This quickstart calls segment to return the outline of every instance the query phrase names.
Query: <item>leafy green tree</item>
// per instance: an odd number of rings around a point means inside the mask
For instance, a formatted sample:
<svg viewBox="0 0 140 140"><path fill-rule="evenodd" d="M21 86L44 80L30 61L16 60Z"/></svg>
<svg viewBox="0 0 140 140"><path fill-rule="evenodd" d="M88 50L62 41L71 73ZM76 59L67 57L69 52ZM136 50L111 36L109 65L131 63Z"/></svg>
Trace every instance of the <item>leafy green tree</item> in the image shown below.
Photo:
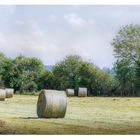
<svg viewBox="0 0 140 140"><path fill-rule="evenodd" d="M22 93L28 91L36 91L38 88L38 78L39 78L41 74L44 69L44 65L43 64L39 59L35 58L30 58L20 55L13 60L11 59L6 59L3 65L3 69L1 75L2 73L2 78L6 87L11 87L15 89L15 91L18 90Z"/></svg>
<svg viewBox="0 0 140 140"><path fill-rule="evenodd" d="M13 83L14 83L13 87L18 90L22 93L29 90L31 91L31 89L34 91L38 89L37 81L41 74L44 69L44 65L43 64L39 59L35 58L30 58L20 55L21 56L17 56L13 61L14 65L14 79Z"/></svg>
<svg viewBox="0 0 140 140"><path fill-rule="evenodd" d="M88 89L88 94L93 95L101 96L105 94L107 95L111 95L109 93L111 92L112 88L112 80L113 82L111 75L108 74L108 73L101 71L98 67L91 63L83 61L79 56L75 55L70 55L72 56L67 56L64 60L60 62L55 65L53 70L54 76L54 84L52 85L56 86L53 88L64 90L67 88L71 88L75 89L76 93L77 93L79 87L87 87Z"/></svg>
<svg viewBox="0 0 140 140"><path fill-rule="evenodd" d="M72 56L67 56L64 60L60 62L55 65L53 71L55 80L54 81L54 88L58 89L62 89L65 90L67 88L72 88L76 89L77 85L76 86L77 82L77 78L79 77L77 77L79 70L82 61L80 57L76 55L70 55Z"/></svg>
<svg viewBox="0 0 140 140"><path fill-rule="evenodd" d="M0 87L3 88L4 88L4 81L3 76L5 71L5 67L4 69L5 64L8 59L3 53L0 53Z"/></svg>
<svg viewBox="0 0 140 140"><path fill-rule="evenodd" d="M97 84L97 74L99 70L99 68L98 68L93 64L88 62L84 62L84 60L81 64L78 75L78 84L76 85L83 87L87 87L88 89L88 93L91 94L95 94L93 95L97 94L98 90L97 87L98 89Z"/></svg>
<svg viewBox="0 0 140 140"><path fill-rule="evenodd" d="M82 83L78 84L81 86L81 84L86 86L87 87L89 92L91 95L102 96L111 96L111 91L114 86L114 84L113 77L108 73L101 70L95 65L91 63L85 62L83 62L84 66L83 64L82 66L79 73L80 75L80 79Z"/></svg>
<svg viewBox="0 0 140 140"><path fill-rule="evenodd" d="M40 90L41 89L53 89L54 87L54 83L53 85L54 81L54 77L53 72L49 71L48 71L44 69L38 78L38 83L37 81L38 85L38 89Z"/></svg>
<svg viewBox="0 0 140 140"><path fill-rule="evenodd" d="M0 81L0 86L3 87L10 87L15 89L15 91L20 91L20 93L28 92L33 92L37 90L40 90L44 88L52 88L53 74L53 73L46 70L42 62L38 59L33 57L34 58L30 58L20 55L15 58L16 59L11 59L6 57L2 54L0 54L0 76L1 80Z"/></svg>
<svg viewBox="0 0 140 140"><path fill-rule="evenodd" d="M6 59L3 66L2 78L4 82L5 87L9 87L14 88L16 75L15 76L14 65L13 60L9 58L10 59Z"/></svg>
<svg viewBox="0 0 140 140"><path fill-rule="evenodd" d="M114 48L115 56L117 60L115 65L117 77L120 83L120 94L126 96L134 96L139 93L140 88L140 84L139 79L140 81L140 74L139 76L140 70L140 25L129 24L131 25L127 25L121 28L116 36L113 41L112 44Z"/></svg>

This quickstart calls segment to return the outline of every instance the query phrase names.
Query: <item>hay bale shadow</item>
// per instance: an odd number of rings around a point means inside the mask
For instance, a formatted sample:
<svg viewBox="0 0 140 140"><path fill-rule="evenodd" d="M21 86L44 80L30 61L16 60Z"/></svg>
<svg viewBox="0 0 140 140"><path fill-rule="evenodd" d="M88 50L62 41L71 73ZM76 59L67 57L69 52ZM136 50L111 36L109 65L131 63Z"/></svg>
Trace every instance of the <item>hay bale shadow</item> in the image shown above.
<svg viewBox="0 0 140 140"><path fill-rule="evenodd" d="M38 119L38 117L18 117L21 119Z"/></svg>

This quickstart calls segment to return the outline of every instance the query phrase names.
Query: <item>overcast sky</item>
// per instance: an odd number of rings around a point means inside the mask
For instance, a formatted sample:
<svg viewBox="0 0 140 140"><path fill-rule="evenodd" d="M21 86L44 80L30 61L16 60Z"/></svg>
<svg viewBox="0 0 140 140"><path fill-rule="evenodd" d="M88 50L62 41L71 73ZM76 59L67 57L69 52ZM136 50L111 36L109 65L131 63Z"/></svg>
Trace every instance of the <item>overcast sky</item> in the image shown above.
<svg viewBox="0 0 140 140"><path fill-rule="evenodd" d="M13 58L20 54L31 57L33 56L37 57L41 59L45 65L53 64L61 60L67 55L76 54L80 55L83 59L94 63L101 68L106 67L112 67L114 60L113 53L113 49L111 45L111 41L118 31L121 26L132 23L140 24L140 6L91 6L46 6L0 6L0 51L4 53L8 56Z"/></svg>

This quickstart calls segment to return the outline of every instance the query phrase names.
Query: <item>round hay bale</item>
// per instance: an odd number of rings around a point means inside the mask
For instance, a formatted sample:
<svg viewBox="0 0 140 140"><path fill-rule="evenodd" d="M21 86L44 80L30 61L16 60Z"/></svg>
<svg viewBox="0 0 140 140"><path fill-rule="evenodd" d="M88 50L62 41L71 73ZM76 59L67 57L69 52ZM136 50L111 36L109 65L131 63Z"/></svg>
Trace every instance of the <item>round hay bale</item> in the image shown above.
<svg viewBox="0 0 140 140"><path fill-rule="evenodd" d="M80 97L86 97L87 95L87 88L79 88L78 95Z"/></svg>
<svg viewBox="0 0 140 140"><path fill-rule="evenodd" d="M0 101L4 101L6 97L6 91L4 89L0 89Z"/></svg>
<svg viewBox="0 0 140 140"><path fill-rule="evenodd" d="M64 118L65 116L67 105L67 97L65 92L64 91L48 90L43 90L39 95L37 105L37 114L39 118Z"/></svg>
<svg viewBox="0 0 140 140"><path fill-rule="evenodd" d="M66 92L67 96L74 96L74 89L66 89Z"/></svg>
<svg viewBox="0 0 140 140"><path fill-rule="evenodd" d="M14 93L14 89L10 88L7 88L5 89L6 93L6 98L12 98Z"/></svg>

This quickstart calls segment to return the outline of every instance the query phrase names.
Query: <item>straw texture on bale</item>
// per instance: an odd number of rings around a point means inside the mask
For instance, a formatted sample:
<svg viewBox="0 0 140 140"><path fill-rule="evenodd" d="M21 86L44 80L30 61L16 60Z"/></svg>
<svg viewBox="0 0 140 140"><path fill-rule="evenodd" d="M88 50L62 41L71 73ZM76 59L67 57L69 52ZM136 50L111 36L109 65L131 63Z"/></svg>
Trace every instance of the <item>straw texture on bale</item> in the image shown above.
<svg viewBox="0 0 140 140"><path fill-rule="evenodd" d="M6 98L12 98L14 93L14 89L10 88L6 88L5 91L6 89Z"/></svg>
<svg viewBox="0 0 140 140"><path fill-rule="evenodd" d="M79 88L78 95L80 97L86 97L87 95L87 88Z"/></svg>
<svg viewBox="0 0 140 140"><path fill-rule="evenodd" d="M74 89L66 89L66 92L67 96L74 96Z"/></svg>
<svg viewBox="0 0 140 140"><path fill-rule="evenodd" d="M4 101L6 97L6 91L4 89L0 89L0 101Z"/></svg>
<svg viewBox="0 0 140 140"><path fill-rule="evenodd" d="M67 97L65 92L64 91L48 90L43 90L39 95L37 105L37 114L39 118L64 118L65 116L67 105Z"/></svg>

